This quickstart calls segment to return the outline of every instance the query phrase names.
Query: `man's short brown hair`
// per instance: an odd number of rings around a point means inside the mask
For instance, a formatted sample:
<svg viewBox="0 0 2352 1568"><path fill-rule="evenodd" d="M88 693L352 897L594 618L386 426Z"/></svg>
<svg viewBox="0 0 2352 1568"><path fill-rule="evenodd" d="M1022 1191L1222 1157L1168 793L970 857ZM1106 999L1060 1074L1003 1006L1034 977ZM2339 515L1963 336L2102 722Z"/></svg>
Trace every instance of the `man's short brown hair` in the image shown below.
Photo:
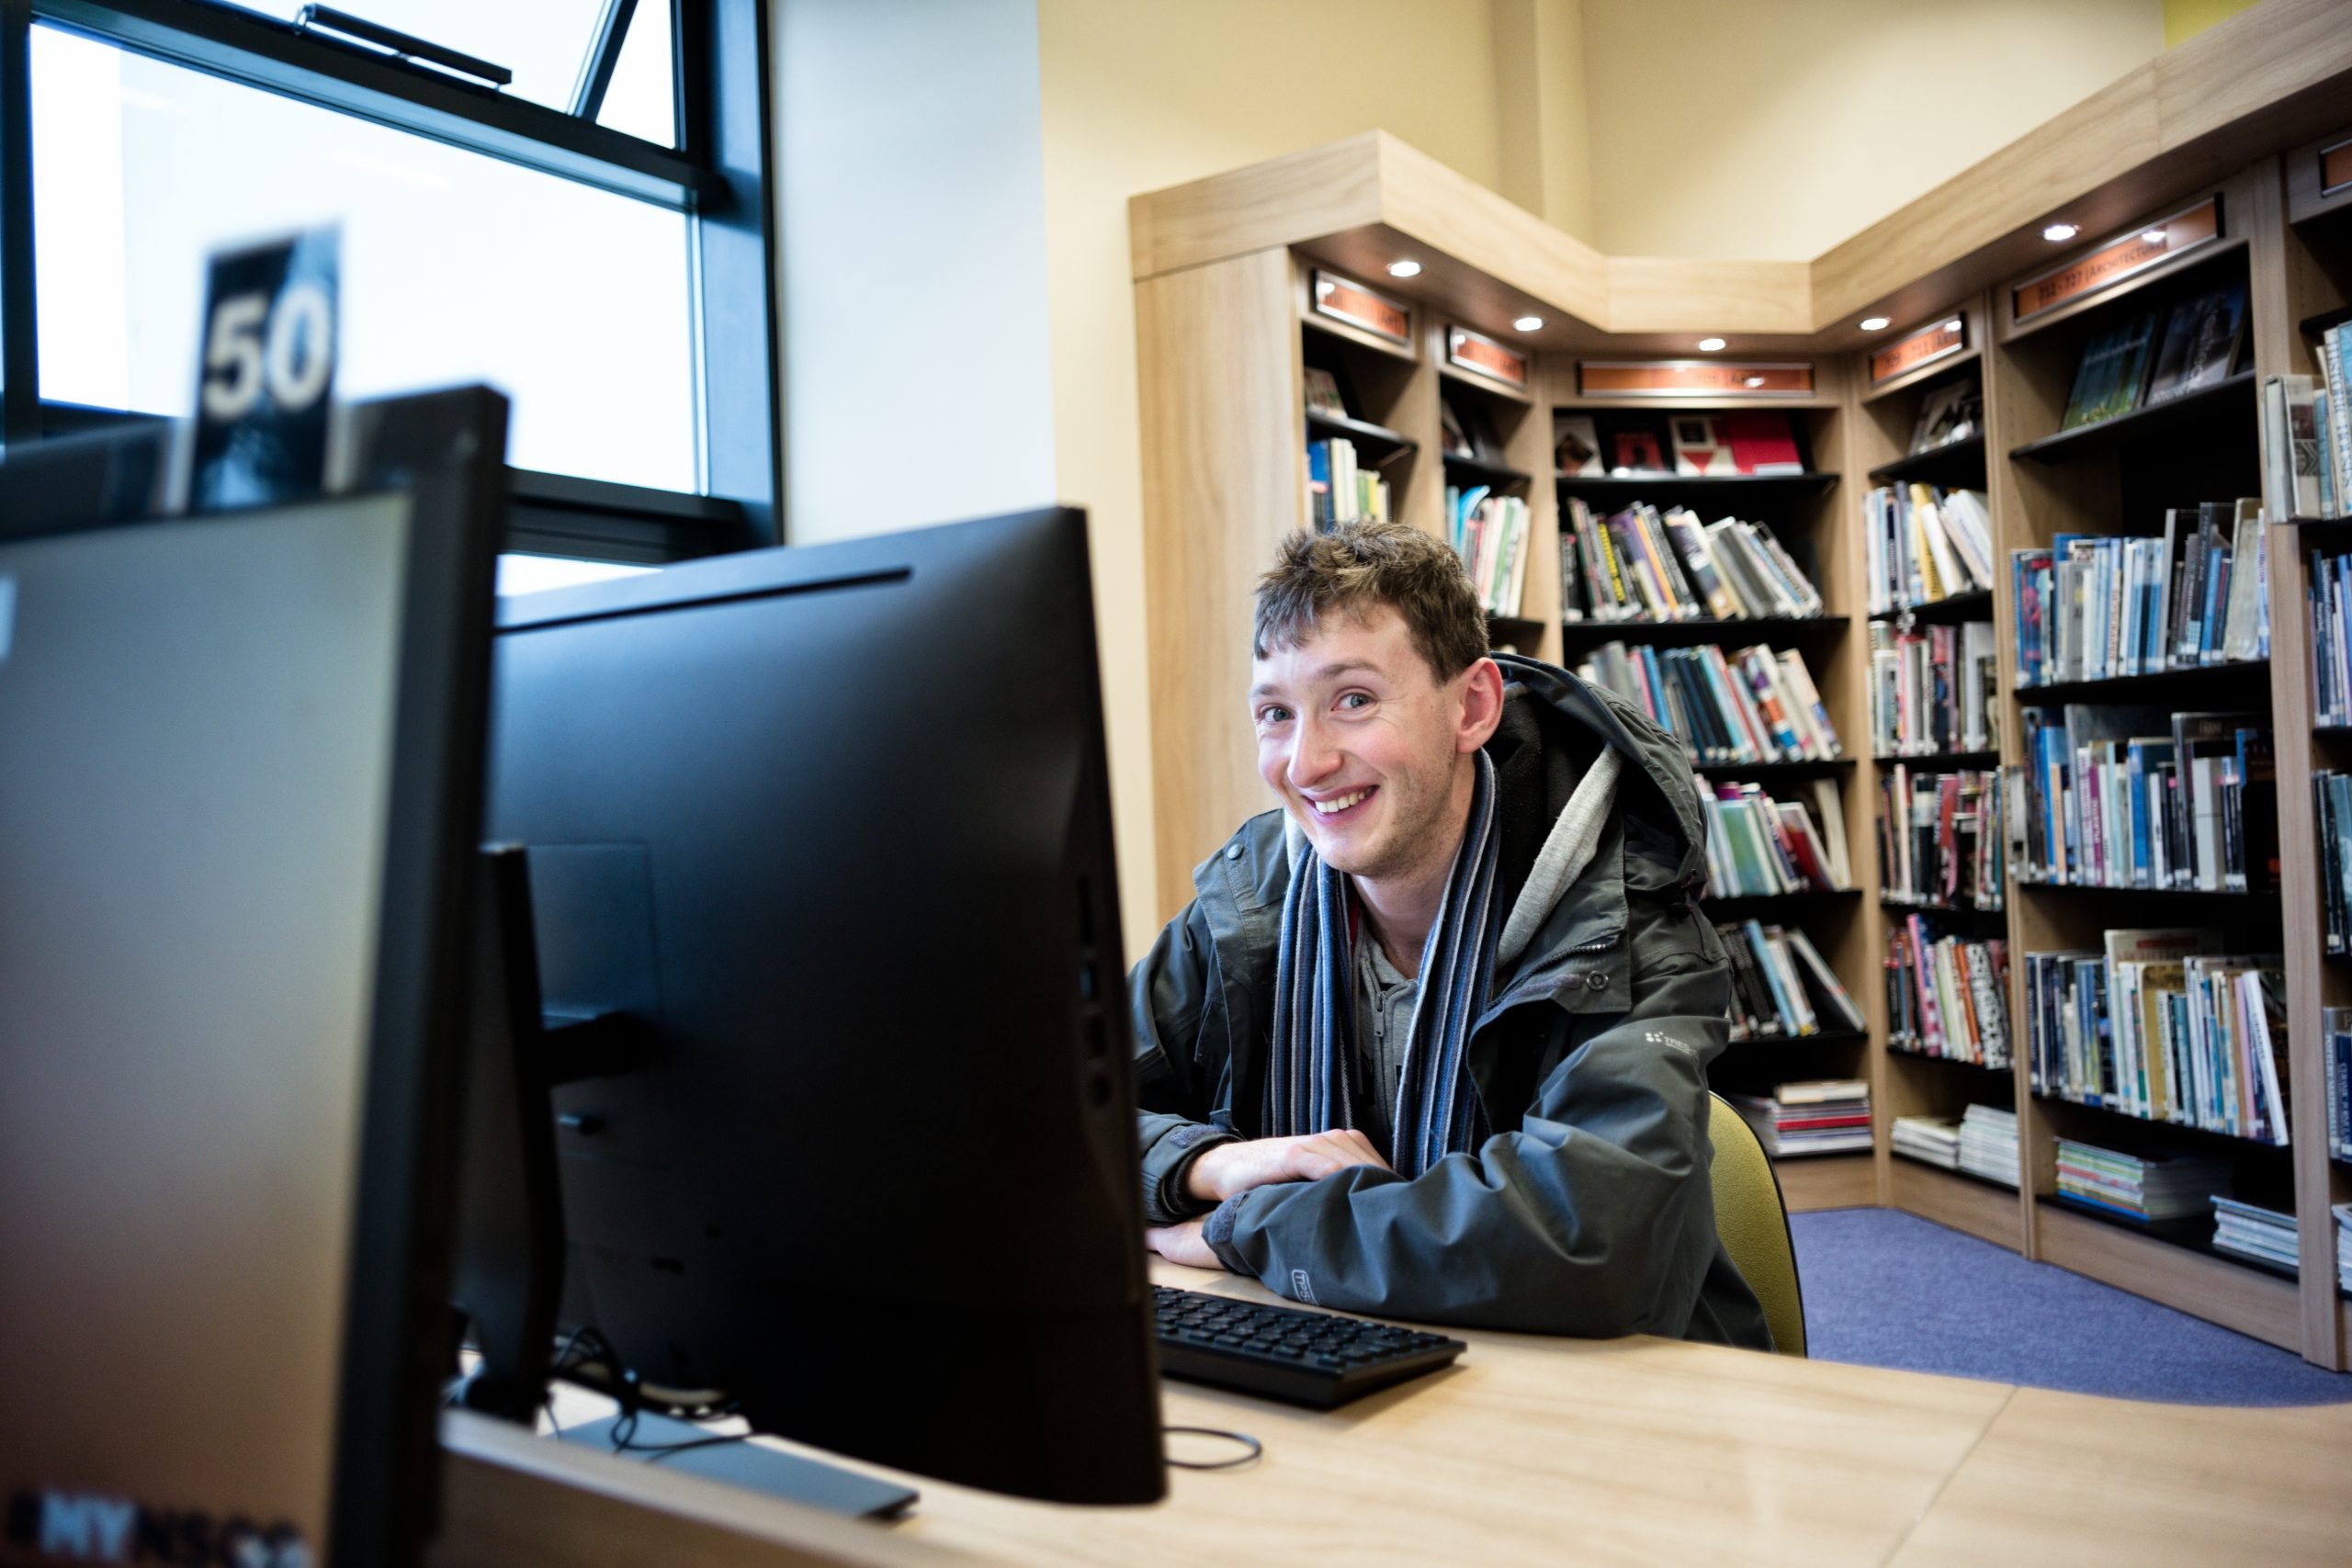
<svg viewBox="0 0 2352 1568"><path fill-rule="evenodd" d="M1274 565L1260 579L1252 635L1254 658L1304 643L1334 612L1361 618L1383 604L1396 609L1406 623L1414 645L1440 682L1449 681L1487 653L1489 644L1486 616L1457 554L1433 536L1399 522L1360 521L1292 534L1279 547Z"/></svg>

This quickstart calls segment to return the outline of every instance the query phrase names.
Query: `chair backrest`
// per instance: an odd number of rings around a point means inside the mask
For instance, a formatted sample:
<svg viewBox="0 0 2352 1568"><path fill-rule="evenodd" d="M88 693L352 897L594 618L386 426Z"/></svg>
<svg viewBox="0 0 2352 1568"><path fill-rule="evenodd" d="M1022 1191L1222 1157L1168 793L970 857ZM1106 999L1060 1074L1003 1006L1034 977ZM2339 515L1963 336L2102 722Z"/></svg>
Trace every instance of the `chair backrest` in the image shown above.
<svg viewBox="0 0 2352 1568"><path fill-rule="evenodd" d="M1711 1090L1709 1134L1713 1152L1710 1170L1716 1228L1721 1244L1761 1303L1778 1352L1801 1358L1806 1355L1805 1327L1801 1290L1782 1193L1768 1156L1754 1131L1730 1104Z"/></svg>

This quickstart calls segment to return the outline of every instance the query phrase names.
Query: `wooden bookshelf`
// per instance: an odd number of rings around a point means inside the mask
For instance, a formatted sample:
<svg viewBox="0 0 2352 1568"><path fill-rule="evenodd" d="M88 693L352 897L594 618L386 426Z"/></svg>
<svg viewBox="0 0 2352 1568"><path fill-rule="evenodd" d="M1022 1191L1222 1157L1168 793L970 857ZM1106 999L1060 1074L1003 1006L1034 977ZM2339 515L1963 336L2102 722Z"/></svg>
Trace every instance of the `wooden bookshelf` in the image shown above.
<svg viewBox="0 0 2352 1568"><path fill-rule="evenodd" d="M2012 587L1871 615L1860 518L1874 484L1981 488L1988 498L1996 564L2059 533L2149 533L2170 504L2259 493L2259 387L2267 375L2314 371L2310 331L2352 310L2352 192L2320 190L2316 152L2346 138L2343 89L2352 85L2352 2L2265 0L2266 25L2216 28L1809 265L1606 258L1379 132L1136 198L1131 209L1142 428L1157 852L1149 875L1162 915L1182 906L1194 865L1265 802L1236 696L1246 688L1250 588L1280 536L1306 521L1302 375L1306 365L1347 367L1361 449L1381 441L1396 516L1440 534L1446 482L1524 486L1533 524L1525 605L1496 635L1571 665L1605 641L1800 648L1848 753L1838 764L1702 767L1704 777L1774 784L1839 779L1855 889L1710 908L1804 927L1866 1016L1864 1034L1743 1042L1713 1068L1723 1088L1768 1088L1781 1076L1865 1077L1873 1094L1874 1151L1780 1162L1792 1208L1888 1203L2345 1367L2352 1304L2335 1287L2330 1202L2352 1201L2352 1164L2326 1157L2317 1020L2324 1006L2352 1006L2352 964L2321 954L2314 814L2299 781L2313 767L2352 768L2352 730L2312 726L2301 545L2352 542L2352 525L2329 521L2272 536L2269 660L2019 692ZM2300 1280L2054 1202L2053 1140L2198 1142L2198 1135L2033 1095L2022 1027L2022 954L2094 946L2109 925L2224 924L2236 948L2285 953L2293 1144L2232 1150L2241 1195L2299 1215ZM2277 739L2283 888L2232 897L2007 883L2005 908L1922 911L1879 896L1874 784L1895 765L1933 772L2019 764L2024 708L2072 702L2268 708ZM1611 512L1637 501L1762 521L1804 559L1827 611L1815 622L1560 623L1555 559L1566 500ZM1559 475L1552 448L1554 417L1722 410L1732 399L1581 397L1581 360L1690 356L1702 335L1730 340L1723 359L1810 364L1811 393L1758 404L1788 411L1814 471L1781 479ZM2060 428L2082 344L2120 310L2149 310L2226 278L2246 282L2249 328L2235 373L2213 389L2075 432ZM1928 626L1988 618L1996 626L1997 750L1875 760L1865 770L1870 623ZM2009 945L2012 1064L1996 1068L1917 1054L1888 1037L1883 964L1890 926L1916 912ZM2025 320L2014 319L2011 290L2092 245L2220 194L2221 235ZM1955 1115L1975 1102L2019 1115L2021 1184L2014 1190L1893 1155L1890 1128L1898 1115ZM1329 267L1404 302L1410 324L1400 342L1315 316L1309 280ZM1533 356L1529 386L1487 386L1444 362L1446 325L1462 323ZM1924 400L1963 379L1982 389L1982 435L1924 453L1908 450ZM1962 346L1873 383L1871 355L1911 332L1958 317ZM1497 438L1470 463L1443 457L1441 399L1476 399ZM2080 240L2053 248L2039 233L2054 215L2086 224ZM1426 265L1418 278L1386 279L1385 261L1408 252ZM1894 326L1873 335L1856 322L1883 313Z"/></svg>

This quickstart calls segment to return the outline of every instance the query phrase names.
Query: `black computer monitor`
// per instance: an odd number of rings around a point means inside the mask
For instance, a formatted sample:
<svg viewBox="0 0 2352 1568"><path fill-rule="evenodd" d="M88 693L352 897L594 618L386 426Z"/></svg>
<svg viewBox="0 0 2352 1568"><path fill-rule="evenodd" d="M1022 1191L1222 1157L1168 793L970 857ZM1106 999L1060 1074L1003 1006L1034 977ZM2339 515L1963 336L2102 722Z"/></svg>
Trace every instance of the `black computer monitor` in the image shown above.
<svg viewBox="0 0 2352 1568"><path fill-rule="evenodd" d="M205 518L167 517L171 437L164 427L14 452L0 468L0 1560L373 1564L410 1562L431 1517L451 1142L447 1136L469 965L466 938L481 795L504 401L480 389L376 407L355 418L368 492Z"/></svg>
<svg viewBox="0 0 2352 1568"><path fill-rule="evenodd" d="M750 552L505 603L497 640L489 833L527 846L541 986L551 1016L636 1019L648 1025L634 1058L569 1062L561 1031L548 1044L554 1094L571 1265L567 1319L593 1327L644 1387L721 1391L758 1427L926 1474L1045 1499L1147 1502L1164 1491L1152 1326L1143 1258L1117 908L1083 515L1061 509L813 547Z"/></svg>

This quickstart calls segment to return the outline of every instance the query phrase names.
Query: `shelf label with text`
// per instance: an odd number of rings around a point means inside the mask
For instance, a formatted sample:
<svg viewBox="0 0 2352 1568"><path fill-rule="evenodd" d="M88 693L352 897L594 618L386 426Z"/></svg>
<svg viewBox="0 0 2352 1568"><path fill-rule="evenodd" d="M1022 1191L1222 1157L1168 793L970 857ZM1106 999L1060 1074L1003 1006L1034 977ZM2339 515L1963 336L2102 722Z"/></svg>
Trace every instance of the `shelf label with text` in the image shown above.
<svg viewBox="0 0 2352 1568"><path fill-rule="evenodd" d="M1408 308L1362 285L1318 268L1312 274L1313 309L1317 312L1401 344L1410 344Z"/></svg>
<svg viewBox="0 0 2352 1568"><path fill-rule="evenodd" d="M2321 150L2319 154L2321 196L2332 196L2352 185L2352 139Z"/></svg>
<svg viewBox="0 0 2352 1568"><path fill-rule="evenodd" d="M2019 322L2091 296L2183 254L2216 241L2222 236L2222 197L2218 193L2193 206L2111 239L2079 258L2011 287L2012 321Z"/></svg>
<svg viewBox="0 0 2352 1568"><path fill-rule="evenodd" d="M1579 361L1577 369L1580 396L1675 397L1700 395L1733 400L1810 396L1815 389L1812 362L1729 362L1711 360L1664 359L1637 360Z"/></svg>
<svg viewBox="0 0 2352 1568"><path fill-rule="evenodd" d="M188 504L198 513L259 505L319 494L323 488L330 407L338 345L339 233L327 227L247 247L216 253L209 259Z"/></svg>
<svg viewBox="0 0 2352 1568"><path fill-rule="evenodd" d="M1953 315L1917 330L1870 355L1871 382L1875 386L1966 349L1966 323L1963 316Z"/></svg>
<svg viewBox="0 0 2352 1568"><path fill-rule="evenodd" d="M1528 384L1528 357L1493 339L1458 325L1449 325L1446 333L1448 363L1459 368L1476 373L1519 389Z"/></svg>

